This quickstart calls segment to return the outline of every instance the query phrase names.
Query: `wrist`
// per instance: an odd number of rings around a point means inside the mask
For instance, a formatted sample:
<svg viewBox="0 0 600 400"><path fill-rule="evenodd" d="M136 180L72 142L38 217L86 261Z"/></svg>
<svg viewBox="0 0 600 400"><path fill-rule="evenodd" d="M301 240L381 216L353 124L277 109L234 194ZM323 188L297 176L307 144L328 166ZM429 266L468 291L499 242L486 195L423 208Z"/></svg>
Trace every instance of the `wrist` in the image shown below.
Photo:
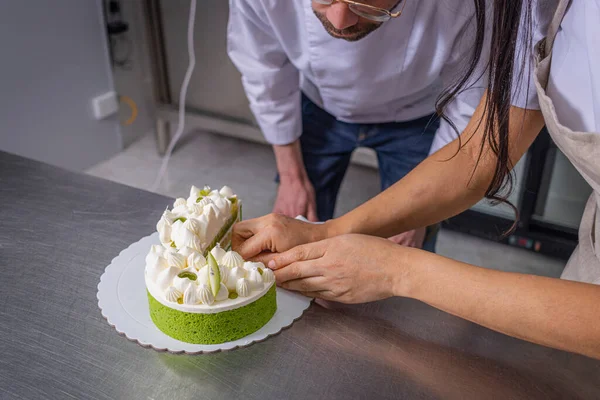
<svg viewBox="0 0 600 400"><path fill-rule="evenodd" d="M281 183L302 182L309 179L306 172L303 168L287 168L282 171L278 171L279 175L279 179Z"/></svg>
<svg viewBox="0 0 600 400"><path fill-rule="evenodd" d="M339 228L337 227L337 223L338 219L336 218L337 219L333 219L325 221L321 226L321 235L324 237L320 240L330 238L340 235L342 233L338 233Z"/></svg>
<svg viewBox="0 0 600 400"><path fill-rule="evenodd" d="M316 224L312 225L312 228L310 232L310 237L309 239L311 243L313 242L317 242L329 238L327 231L326 224L324 223L318 223L320 224Z"/></svg>
<svg viewBox="0 0 600 400"><path fill-rule="evenodd" d="M302 158L301 149L299 139L287 145L273 145L273 148L276 160L277 168L281 182L287 183L290 182L303 181L308 179Z"/></svg>
<svg viewBox="0 0 600 400"><path fill-rule="evenodd" d="M426 259L430 254L423 250L401 246L397 246L393 259L395 262L388 263L393 289L392 289L394 296L412 298L416 299L419 288L427 278L429 268Z"/></svg>
<svg viewBox="0 0 600 400"><path fill-rule="evenodd" d="M322 225L325 237L326 238L330 238L346 234L357 233L352 230L345 222L344 217L339 217L327 221Z"/></svg>

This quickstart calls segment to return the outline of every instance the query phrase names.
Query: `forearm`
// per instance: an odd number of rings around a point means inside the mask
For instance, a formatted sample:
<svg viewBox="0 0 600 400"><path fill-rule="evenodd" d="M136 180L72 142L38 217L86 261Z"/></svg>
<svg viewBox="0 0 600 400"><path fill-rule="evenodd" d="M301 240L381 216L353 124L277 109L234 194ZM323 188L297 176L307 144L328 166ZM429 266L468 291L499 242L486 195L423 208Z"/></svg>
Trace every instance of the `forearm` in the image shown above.
<svg viewBox="0 0 600 400"><path fill-rule="evenodd" d="M457 139L426 159L404 178L376 197L340 218L329 222L327 229L328 237L346 233L359 233L387 237L409 230L433 224L455 215L469 208L482 198L492 179L496 163L496 157L484 140L482 119L484 107L480 104L469 124L460 137L460 147ZM511 130L514 134L511 147L511 158L516 162L527 149L543 125L543 118L538 111L525 110L512 107L511 112ZM485 147L480 155L482 141Z"/></svg>
<svg viewBox="0 0 600 400"><path fill-rule="evenodd" d="M598 321L598 305L600 301L600 286L551 278L490 270L452 260L433 254L413 249L402 252L406 264L411 265L408 272L396 286L396 294L417 299L452 314L509 335L536 343L593 357L600 358L600 325Z"/></svg>
<svg viewBox="0 0 600 400"><path fill-rule="evenodd" d="M457 151L458 145L453 142L425 160L404 178L371 200L330 223L330 235L357 233L388 237L403 232L432 224L457 214L470 207L482 198L493 171L488 162L481 163L473 180L468 182L476 162L466 150Z"/></svg>
<svg viewBox="0 0 600 400"><path fill-rule="evenodd" d="M277 168L281 180L307 179L307 174L304 166L299 139L287 145L273 145L273 150L275 155Z"/></svg>

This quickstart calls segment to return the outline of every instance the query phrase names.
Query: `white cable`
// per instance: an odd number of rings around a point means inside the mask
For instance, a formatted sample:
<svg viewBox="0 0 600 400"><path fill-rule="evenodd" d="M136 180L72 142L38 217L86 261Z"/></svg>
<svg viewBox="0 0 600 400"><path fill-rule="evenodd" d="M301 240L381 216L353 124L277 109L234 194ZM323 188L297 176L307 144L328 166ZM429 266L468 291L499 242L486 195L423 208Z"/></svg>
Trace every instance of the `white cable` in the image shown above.
<svg viewBox="0 0 600 400"><path fill-rule="evenodd" d="M178 124L176 132L170 142L164 157L159 171L155 181L152 187L152 191L156 192L160 183L162 180L166 171L172 152L176 144L182 135L185 127L185 106L188 88L195 66L196 60L194 48L194 31L196 8L196 0L191 0L188 23L187 39L189 63L180 91L178 117Z"/></svg>

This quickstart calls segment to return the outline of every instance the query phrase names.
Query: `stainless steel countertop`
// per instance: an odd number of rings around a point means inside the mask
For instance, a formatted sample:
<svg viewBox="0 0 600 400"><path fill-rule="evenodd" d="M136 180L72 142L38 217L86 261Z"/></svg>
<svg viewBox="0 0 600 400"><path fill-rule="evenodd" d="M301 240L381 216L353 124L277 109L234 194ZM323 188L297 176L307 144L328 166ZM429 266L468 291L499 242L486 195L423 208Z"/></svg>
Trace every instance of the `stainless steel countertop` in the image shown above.
<svg viewBox="0 0 600 400"><path fill-rule="evenodd" d="M106 265L127 245L152 232L161 212L171 199L0 152L0 398L155 399L199 398L208 399L433 399L531 399L600 398L600 361L534 345L496 333L412 300L395 299L358 306L313 306L291 328L266 341L236 351L197 356L175 355L145 349L117 334L101 316L96 299L97 283Z"/></svg>

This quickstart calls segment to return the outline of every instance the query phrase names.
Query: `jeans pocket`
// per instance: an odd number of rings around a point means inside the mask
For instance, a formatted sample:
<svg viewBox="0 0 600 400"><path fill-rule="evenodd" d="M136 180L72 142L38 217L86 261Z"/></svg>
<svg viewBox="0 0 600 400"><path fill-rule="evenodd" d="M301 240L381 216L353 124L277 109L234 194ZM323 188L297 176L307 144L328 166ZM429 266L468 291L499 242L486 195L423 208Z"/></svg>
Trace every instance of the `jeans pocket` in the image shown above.
<svg viewBox="0 0 600 400"><path fill-rule="evenodd" d="M313 116L317 107L303 92L302 94L301 101L301 105L302 115L305 116Z"/></svg>

